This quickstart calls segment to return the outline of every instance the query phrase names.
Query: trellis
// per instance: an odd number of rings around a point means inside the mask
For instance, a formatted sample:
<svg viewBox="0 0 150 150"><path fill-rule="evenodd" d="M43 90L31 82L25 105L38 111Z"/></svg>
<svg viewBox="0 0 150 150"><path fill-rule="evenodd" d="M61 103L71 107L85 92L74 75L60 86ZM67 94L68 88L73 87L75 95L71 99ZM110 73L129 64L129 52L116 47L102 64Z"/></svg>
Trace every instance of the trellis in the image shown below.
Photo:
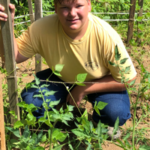
<svg viewBox="0 0 150 150"><path fill-rule="evenodd" d="M3 41L5 56L7 74L8 92L9 97L10 109L11 110L15 111L15 113L18 117L17 120L21 119L20 118L20 115L19 108L17 105L18 101L17 90L17 86L16 69L15 62L13 38L12 28L12 24L11 17L8 5L11 2L8 0L0 0L0 2L5 8L5 13L9 14L8 15L8 21L6 22L1 22L1 26L2 30ZM2 90L0 86L0 99L1 97L0 104L0 116L1 126L0 130L1 144L1 148L2 150L6 150L5 136L4 125L4 116L3 107ZM42 17L42 0L36 0L35 3L35 20L36 20ZM135 10L135 1L137 0L131 0L131 5L132 3L130 10L129 24L131 30L132 29L133 27ZM36 71L37 72L41 70L41 56L37 55L36 56L36 61L35 65ZM28 0L29 12L30 19L31 23L34 22L34 17L33 13L31 0ZM11 118L11 124L14 124L16 120L16 119ZM2 77L0 80L2 86ZM19 17L15 17L17 18L21 17L20 15ZM116 21L122 21L120 20L122 19L118 20ZM132 31L132 30L127 31L129 32ZM122 14L120 13L115 13L118 14ZM131 38L132 37L131 34L130 37ZM143 0L138 0L141 1Z"/></svg>
<svg viewBox="0 0 150 150"><path fill-rule="evenodd" d="M107 14L108 15L129 15L129 13L125 12L92 12L92 14L97 15ZM102 19L109 22L117 22L122 21L120 22L124 21L127 22L130 20L128 19ZM15 26L20 24L24 24L30 22L32 23L32 19L30 17L30 20L25 21L13 24L15 25ZM29 17L33 16L33 13L31 13L29 14L15 17L15 19L23 18L27 16L31 16ZM46 12L50 13L54 13L54 11L42 11L42 13ZM147 19L142 19L142 21L146 21L150 20L149 18ZM136 14L140 16L142 15L140 15L141 13L140 13L134 13ZM148 14L146 13L142 13L143 14ZM135 18L134 21L137 21Z"/></svg>

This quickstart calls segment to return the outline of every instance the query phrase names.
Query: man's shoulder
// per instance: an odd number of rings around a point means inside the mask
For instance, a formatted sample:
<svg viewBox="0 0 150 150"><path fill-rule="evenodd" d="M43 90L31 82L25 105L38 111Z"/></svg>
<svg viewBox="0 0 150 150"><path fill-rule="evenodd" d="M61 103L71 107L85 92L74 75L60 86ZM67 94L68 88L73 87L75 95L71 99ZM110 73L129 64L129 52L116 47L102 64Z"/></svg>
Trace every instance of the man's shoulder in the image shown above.
<svg viewBox="0 0 150 150"><path fill-rule="evenodd" d="M89 19L93 22L93 24L96 28L100 28L101 30L105 30L109 32L109 31L114 30L110 24L104 20L90 13L89 15Z"/></svg>
<svg viewBox="0 0 150 150"><path fill-rule="evenodd" d="M43 31L48 29L51 30L52 28L52 31L54 27L55 29L57 22L58 24L58 18L56 14L52 14L52 15L47 16L36 21L32 24L30 28L33 30L37 31L35 32L39 31Z"/></svg>
<svg viewBox="0 0 150 150"><path fill-rule="evenodd" d="M109 36L111 40L112 39L114 42L116 38L119 39L121 38L119 34L117 32L109 23L102 19L92 14L90 14L89 17L90 20L92 21L94 29L97 30L96 33L100 33L101 38L102 36L104 37Z"/></svg>

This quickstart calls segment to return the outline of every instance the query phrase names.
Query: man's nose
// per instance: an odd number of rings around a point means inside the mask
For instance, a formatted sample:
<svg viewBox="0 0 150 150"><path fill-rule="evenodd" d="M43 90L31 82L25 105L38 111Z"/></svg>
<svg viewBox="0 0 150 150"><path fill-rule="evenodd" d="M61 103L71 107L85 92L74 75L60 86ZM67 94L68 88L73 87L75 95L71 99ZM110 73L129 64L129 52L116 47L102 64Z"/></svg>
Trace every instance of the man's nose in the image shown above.
<svg viewBox="0 0 150 150"><path fill-rule="evenodd" d="M76 14L76 9L75 8L71 8L70 10L70 14L71 16L75 16Z"/></svg>

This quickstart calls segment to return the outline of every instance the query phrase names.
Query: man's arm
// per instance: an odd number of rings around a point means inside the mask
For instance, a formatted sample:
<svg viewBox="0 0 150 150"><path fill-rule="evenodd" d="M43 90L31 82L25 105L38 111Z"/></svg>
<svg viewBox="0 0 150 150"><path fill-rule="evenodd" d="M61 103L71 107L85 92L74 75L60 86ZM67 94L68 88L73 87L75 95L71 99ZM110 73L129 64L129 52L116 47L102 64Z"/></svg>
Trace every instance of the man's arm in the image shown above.
<svg viewBox="0 0 150 150"><path fill-rule="evenodd" d="M94 82L85 83L86 86L76 86L71 92L72 95L78 106L79 106L79 105L81 101L84 97L85 95L93 93L97 93L110 92L120 92L126 90L125 84L117 82L118 81L115 81L111 75L107 75L109 76L106 76L100 79L96 80L92 81ZM77 106L74 103L74 102L69 94L68 94L67 98L67 102L68 102L72 105ZM135 76L133 79L128 82L129 83L137 78Z"/></svg>
<svg viewBox="0 0 150 150"><path fill-rule="evenodd" d="M14 22L15 10L15 6L13 4L9 4L9 7L11 11L12 23L13 34L14 40L14 47L15 55L15 59L17 63L20 63L28 59L28 58L25 57L19 53L17 44L16 39L14 33ZM9 16L5 13L4 12L5 8L1 5L0 6L0 21L7 21L8 17Z"/></svg>

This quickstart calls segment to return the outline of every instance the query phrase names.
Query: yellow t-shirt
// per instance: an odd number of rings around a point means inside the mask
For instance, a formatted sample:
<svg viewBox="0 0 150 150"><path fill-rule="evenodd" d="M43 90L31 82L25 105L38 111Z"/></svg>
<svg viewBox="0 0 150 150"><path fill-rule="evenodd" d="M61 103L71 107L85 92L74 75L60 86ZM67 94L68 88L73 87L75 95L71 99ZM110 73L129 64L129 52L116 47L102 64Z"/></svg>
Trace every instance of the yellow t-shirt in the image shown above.
<svg viewBox="0 0 150 150"><path fill-rule="evenodd" d="M74 40L67 36L64 31L62 27L56 14L45 17L37 21L30 26L27 31L24 32L17 40L17 42L20 54L26 57L31 57L35 54L38 53L45 59L47 63L50 68L55 67L56 64L64 64L64 67L60 74L62 75L61 79L66 82L74 82L77 74L82 73L88 73L86 81L90 81L92 80L101 78L111 73L114 79L119 82L121 81L121 76L118 68L113 66L109 64L109 61L114 62L115 49L115 45L117 45L120 53L121 53L122 58L129 58L124 65L121 66L125 67L130 66L130 73L125 75L125 77L131 79L136 76L136 72L132 62L126 50L120 37L117 33L108 23L93 15L89 13L89 23L88 28L84 36L79 40Z"/></svg>

